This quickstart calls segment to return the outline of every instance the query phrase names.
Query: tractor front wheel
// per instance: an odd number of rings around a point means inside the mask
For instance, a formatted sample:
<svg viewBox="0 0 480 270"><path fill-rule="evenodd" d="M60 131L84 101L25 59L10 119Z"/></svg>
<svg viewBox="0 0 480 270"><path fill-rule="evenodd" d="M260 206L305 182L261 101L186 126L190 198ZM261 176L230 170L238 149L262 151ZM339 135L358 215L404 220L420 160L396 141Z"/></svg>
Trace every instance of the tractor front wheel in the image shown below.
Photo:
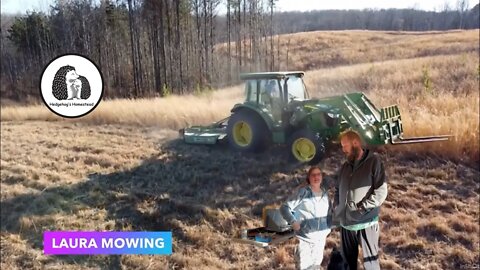
<svg viewBox="0 0 480 270"><path fill-rule="evenodd" d="M260 152L266 149L269 144L269 135L270 133L264 121L260 117L252 112L244 111L238 111L233 114L228 121L227 132L227 136L229 143L234 149L247 152Z"/></svg>
<svg viewBox="0 0 480 270"><path fill-rule="evenodd" d="M309 130L300 130L294 133L290 138L288 144L291 158L301 163L306 163L312 165L318 163L324 157L325 153L325 145L321 137Z"/></svg>

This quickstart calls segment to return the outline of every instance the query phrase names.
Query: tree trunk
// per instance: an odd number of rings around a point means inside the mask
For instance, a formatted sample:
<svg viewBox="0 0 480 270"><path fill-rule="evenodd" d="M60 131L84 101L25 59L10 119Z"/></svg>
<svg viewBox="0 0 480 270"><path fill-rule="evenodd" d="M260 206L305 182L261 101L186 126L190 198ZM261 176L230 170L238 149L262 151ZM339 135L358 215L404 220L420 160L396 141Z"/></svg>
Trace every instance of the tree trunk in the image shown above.
<svg viewBox="0 0 480 270"><path fill-rule="evenodd" d="M139 84L137 74L136 59L135 61L136 55L135 51L134 30L133 24L134 25L133 19L134 21L133 13L132 0L128 0L128 7L129 13L128 11L129 17L129 30L131 43L131 47L132 55L131 53L132 59L133 74L134 82L134 96L138 96L139 92Z"/></svg>
<svg viewBox="0 0 480 270"><path fill-rule="evenodd" d="M227 79L229 84L232 83L232 76L231 78L232 69L231 71L232 65L231 46L231 14L230 9L231 11L230 1L232 0L227 0L227 30L228 40L227 44L228 64L228 75Z"/></svg>
<svg viewBox="0 0 480 270"><path fill-rule="evenodd" d="M176 47L175 45L176 51L176 59L178 59L178 69L177 71L179 75L178 78L179 78L179 82L177 82L177 84L181 93L183 93L183 77L182 56L182 45L181 40L180 19L180 0L176 0L178 1L175 1L176 5Z"/></svg>

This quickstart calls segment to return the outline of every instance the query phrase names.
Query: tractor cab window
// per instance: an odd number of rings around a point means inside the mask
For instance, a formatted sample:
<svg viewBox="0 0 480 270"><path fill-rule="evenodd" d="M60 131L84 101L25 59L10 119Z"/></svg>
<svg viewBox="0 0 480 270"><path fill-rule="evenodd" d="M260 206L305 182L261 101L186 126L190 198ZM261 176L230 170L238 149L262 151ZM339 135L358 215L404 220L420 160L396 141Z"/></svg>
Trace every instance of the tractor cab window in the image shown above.
<svg viewBox="0 0 480 270"><path fill-rule="evenodd" d="M280 89L278 83L279 82L275 79L270 79L272 80L260 80L258 81L260 85L260 98L259 103L269 106L276 103L280 103L281 99Z"/></svg>
<svg viewBox="0 0 480 270"><path fill-rule="evenodd" d="M255 80L248 80L245 82L246 100L247 101L256 102L257 100L257 81Z"/></svg>
<svg viewBox="0 0 480 270"><path fill-rule="evenodd" d="M288 100L291 101L292 99L299 100L303 100L307 99L306 91L305 86L301 77L291 76L289 76L287 81L288 93Z"/></svg>
<svg viewBox="0 0 480 270"><path fill-rule="evenodd" d="M271 116L274 121L281 121L282 103L282 99L279 82L277 79L265 79L257 81L260 83L260 88L259 103L262 104L267 111L271 113Z"/></svg>

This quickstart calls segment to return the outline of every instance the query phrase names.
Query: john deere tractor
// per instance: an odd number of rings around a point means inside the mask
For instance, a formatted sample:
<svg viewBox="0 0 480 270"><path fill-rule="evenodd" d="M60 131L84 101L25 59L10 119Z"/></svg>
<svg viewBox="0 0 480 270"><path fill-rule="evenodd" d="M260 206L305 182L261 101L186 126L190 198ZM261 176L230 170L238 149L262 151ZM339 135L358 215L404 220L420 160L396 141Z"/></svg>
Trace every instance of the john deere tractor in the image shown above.
<svg viewBox="0 0 480 270"><path fill-rule="evenodd" d="M327 148L337 140L339 133L347 129L352 129L357 131L368 145L400 144L447 140L449 136L437 136L410 138L403 138L403 130L399 108L395 105L378 109L373 104L363 93L352 93L317 99L310 99L303 80L304 72L296 71L292 72L273 72L241 74L240 78L245 81L245 101L234 106L231 111L231 115L209 126L194 126L180 130L185 142L193 144L215 144L223 140L227 140L231 147L240 151L257 152L265 150L273 144L280 144L287 145L292 158L302 163L314 164L322 159Z"/></svg>

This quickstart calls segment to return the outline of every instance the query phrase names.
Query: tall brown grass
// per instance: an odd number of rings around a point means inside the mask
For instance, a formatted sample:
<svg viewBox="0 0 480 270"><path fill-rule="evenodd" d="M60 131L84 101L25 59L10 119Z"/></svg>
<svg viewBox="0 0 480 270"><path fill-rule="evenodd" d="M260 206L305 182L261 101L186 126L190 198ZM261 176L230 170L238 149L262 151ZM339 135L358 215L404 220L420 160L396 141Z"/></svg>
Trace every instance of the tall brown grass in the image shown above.
<svg viewBox="0 0 480 270"><path fill-rule="evenodd" d="M281 35L279 39L275 36L275 47L279 43L280 50L275 49L275 55L279 55L277 62L280 70L312 70L327 67L401 59L440 55L469 53L478 51L478 30L471 30L465 31L455 30L443 32L434 31L430 32L400 32L366 31L361 30L349 31L324 31L306 32ZM227 44L223 44L217 47L217 53L227 56ZM249 54L250 62L254 62ZM246 45L250 45L247 40Z"/></svg>
<svg viewBox="0 0 480 270"><path fill-rule="evenodd" d="M114 123L123 124L129 124L145 126L156 126L162 128L178 129L189 125L198 124L206 124L215 121L220 120L219 117L228 115L234 103L242 100L243 90L240 86L236 86L216 91L207 92L197 95L190 95L180 96L172 95L164 98L144 99L121 99L102 101L94 111L88 115L79 119L64 119L51 112L44 105L24 106L14 106L2 107L1 116L1 121L21 121L30 120L53 121L86 122L96 124L110 124Z"/></svg>

